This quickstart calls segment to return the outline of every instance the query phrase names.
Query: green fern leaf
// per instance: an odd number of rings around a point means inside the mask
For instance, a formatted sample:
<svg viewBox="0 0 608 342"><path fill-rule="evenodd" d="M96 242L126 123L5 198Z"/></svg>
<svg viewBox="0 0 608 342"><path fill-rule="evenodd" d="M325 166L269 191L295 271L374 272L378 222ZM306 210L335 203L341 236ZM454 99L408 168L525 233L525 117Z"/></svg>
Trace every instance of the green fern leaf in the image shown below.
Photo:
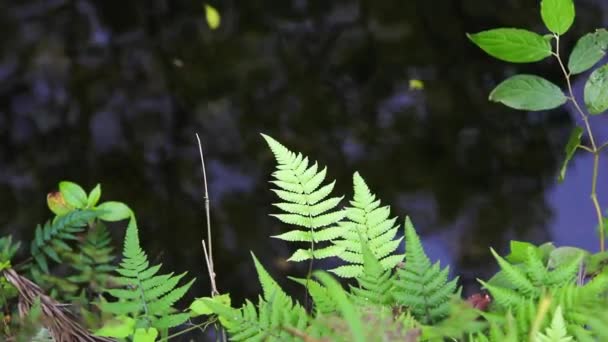
<svg viewBox="0 0 608 342"><path fill-rule="evenodd" d="M364 259L361 247L361 237L368 244L375 257L379 259L384 270L392 269L403 259L403 255L393 255L403 238L395 239L399 226L396 222L396 218L390 218L390 206L381 207L380 202L370 190L362 177L357 172L353 175L354 193L353 200L349 203L353 206L346 209L346 220L339 223L344 230L342 239L336 240L334 244L344 248L345 252L338 255L342 259L356 267L341 266L330 271L341 277L358 277L363 270Z"/></svg>
<svg viewBox="0 0 608 342"><path fill-rule="evenodd" d="M275 179L272 183L279 189L272 189L283 202L273 204L285 213L271 215L286 224L307 228L303 230L293 230L273 237L286 241L309 242L312 246L307 249L298 249L287 261L305 261L313 258L318 259L337 256L343 252L343 248L330 247L323 249L317 249L313 243L332 240L342 235L343 229L335 226L347 214L337 207L344 197L333 197L327 198L333 189L336 182L321 185L326 178L327 168L320 170L317 162L310 166L308 158L293 152L269 136L262 134L274 155L277 162L277 170L272 174Z"/></svg>
<svg viewBox="0 0 608 342"><path fill-rule="evenodd" d="M330 295L327 289L322 285L316 281L312 279L304 279L291 277L287 277L297 283L306 287L314 303L314 307L316 315L327 315L336 312L336 303Z"/></svg>
<svg viewBox="0 0 608 342"><path fill-rule="evenodd" d="M70 247L61 240L66 240L66 236L71 238L73 233L79 233L85 230L88 222L96 218L97 212L90 210L75 210L62 216L58 216L52 223L49 220L43 227L39 226L35 229L35 236L31 244L31 254L36 262L36 266L45 273L49 273L47 257L61 264L62 260L57 253L57 247L64 248L68 251L72 251Z"/></svg>
<svg viewBox="0 0 608 342"><path fill-rule="evenodd" d="M392 303L393 279L392 274L392 270L385 270L382 265L367 245L365 239L360 241L363 252L363 257L364 261L363 270L357 278L358 287L350 286L351 296L354 302L362 306L369 305L388 305Z"/></svg>
<svg viewBox="0 0 608 342"><path fill-rule="evenodd" d="M286 328L304 329L307 325L309 320L305 309L291 299L279 286L263 267L257 258L252 254L254 262L262 288L263 295L261 296L257 307L248 301L239 309L235 309L211 299L202 299L213 312L219 316L220 321L229 334L232 341L295 341L300 340L287 332Z"/></svg>
<svg viewBox="0 0 608 342"><path fill-rule="evenodd" d="M456 291L458 277L448 282L448 269L441 270L438 263L432 265L422 246L419 238L409 218L406 218L405 225L406 252L405 256L406 262L404 268L398 268L397 277L394 282L395 290L394 297L397 302L410 310L414 317L424 323L438 322L449 314L449 301Z"/></svg>
<svg viewBox="0 0 608 342"><path fill-rule="evenodd" d="M182 324L190 317L186 314L175 313L173 305L177 300L183 297L194 281L194 279L184 285L176 287L186 273L175 276L171 274L165 275L156 275L160 268L160 265L150 267L145 253L140 246L136 221L132 214L126 232L123 253L123 259L116 271L120 276L113 279L126 288L106 289L107 293L119 300L115 302L103 302L99 304L102 311L118 315L126 315L138 321L146 328L167 329Z"/></svg>
<svg viewBox="0 0 608 342"><path fill-rule="evenodd" d="M517 287L519 291L525 295L529 295L531 296L539 294L538 289L528 278L525 272L515 267L507 261L501 257L491 248L491 252L495 258L497 260L502 272L504 272L507 279Z"/></svg>
<svg viewBox="0 0 608 342"><path fill-rule="evenodd" d="M572 337L568 335L566 328L566 324L563 317L562 310L561 306L558 306L554 313L552 321L550 326L546 330L545 334L538 332L534 339L534 342L567 342L574 341Z"/></svg>

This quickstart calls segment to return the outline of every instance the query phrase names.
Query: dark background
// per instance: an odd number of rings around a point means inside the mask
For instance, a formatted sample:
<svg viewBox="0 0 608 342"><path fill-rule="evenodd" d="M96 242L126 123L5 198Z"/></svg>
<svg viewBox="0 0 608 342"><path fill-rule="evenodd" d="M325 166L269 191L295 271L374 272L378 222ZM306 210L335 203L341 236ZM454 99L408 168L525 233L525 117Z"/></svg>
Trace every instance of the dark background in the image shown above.
<svg viewBox="0 0 608 342"><path fill-rule="evenodd" d="M466 294L476 289L475 277L488 278L495 269L488 246L506 252L509 239L549 241L597 250L594 213L589 199L591 159L582 153L574 160L566 182L557 186L556 179L566 139L577 118L569 106L548 112L520 113L487 101L488 94L497 83L515 73L537 73L563 86L564 82L554 59L527 65L512 65L492 59L468 41L464 34L497 27L520 27L546 33L539 16L539 2L531 0L259 1L211 1L223 17L220 29L213 31L206 26L203 1L167 0L130 1L4 0L0 2L0 233L29 240L36 224L50 217L44 197L62 180L73 180L88 190L100 181L104 199L127 202L137 213L142 244L153 261L163 262L165 270L187 271L198 278L190 295L207 296L209 288L200 242L204 235L202 182L194 132L201 134L207 159L218 286L238 303L260 291L249 253L253 250L275 277L292 290L298 288L283 280L285 275L304 276L307 265L284 263L294 247L268 237L287 228L268 215L274 211L268 182L275 163L259 132L269 134L293 150L300 151L329 167L329 178L338 180L336 192L352 196L351 175L357 169L400 220L410 214L433 259L440 259L462 277ZM563 39L564 56L580 35L607 24L608 1L578 0L576 24ZM599 195L603 205L608 200L605 157L601 160ZM608 138L607 121L601 117L591 120L601 143ZM409 89L412 78L424 81L424 90ZM123 227L112 231L118 242L123 239ZM580 96L585 76L574 83Z"/></svg>

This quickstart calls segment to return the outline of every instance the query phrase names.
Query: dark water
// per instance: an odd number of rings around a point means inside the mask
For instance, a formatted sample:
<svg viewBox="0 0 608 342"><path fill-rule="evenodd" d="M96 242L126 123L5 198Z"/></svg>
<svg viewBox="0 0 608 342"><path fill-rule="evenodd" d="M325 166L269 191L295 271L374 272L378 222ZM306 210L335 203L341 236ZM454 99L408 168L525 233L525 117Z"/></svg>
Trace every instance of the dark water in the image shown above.
<svg viewBox="0 0 608 342"><path fill-rule="evenodd" d="M224 18L218 31L208 30L201 1L133 1L3 0L0 7L0 232L24 239L31 237L35 224L49 217L44 197L61 179L73 180L90 188L100 181L104 198L127 202L139 216L141 241L152 259L163 262L167 270L189 271L198 278L192 294L201 297L209 292L200 242L203 237L202 185L194 133L201 134L208 163L216 266L220 290L231 292L236 303L259 292L248 251L254 251L274 276L303 275L306 266L283 263L293 248L269 237L286 229L269 215L274 198L268 187L274 161L259 133L263 132L329 166L329 177L338 179L336 192L351 195L351 173L358 169L375 192L401 217L410 215L433 257L450 264L471 292L477 277L488 277L495 269L488 246L505 251L510 239L553 242L596 249L595 222L589 197L591 158L577 157L564 185L555 184L563 147L576 118L570 108L534 113L516 112L486 100L491 89L507 76L519 72L538 73L562 85L558 65L552 60L531 65L509 65L492 59L468 42L464 34L500 26L517 26L544 32L536 1L434 0L388 1L213 1ZM577 22L562 44L569 50L577 37L607 23L605 1L577 1ZM602 203L608 204L608 183L603 159L598 190ZM595 134L608 138L607 120L594 117ZM409 89L412 78L424 81L424 90ZM120 240L123 233L119 228L114 235ZM575 83L579 95L584 83Z"/></svg>

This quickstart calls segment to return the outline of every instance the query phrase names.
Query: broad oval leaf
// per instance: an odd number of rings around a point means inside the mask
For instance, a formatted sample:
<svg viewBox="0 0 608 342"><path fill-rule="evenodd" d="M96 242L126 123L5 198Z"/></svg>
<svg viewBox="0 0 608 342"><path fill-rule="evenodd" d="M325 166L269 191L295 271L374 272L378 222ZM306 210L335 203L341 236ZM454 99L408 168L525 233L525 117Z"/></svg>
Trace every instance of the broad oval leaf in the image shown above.
<svg viewBox="0 0 608 342"><path fill-rule="evenodd" d="M64 215L74 210L74 207L67 203L62 193L60 192L54 192L47 194L47 203L49 208L55 215L59 216Z"/></svg>
<svg viewBox="0 0 608 342"><path fill-rule="evenodd" d="M536 33L527 30L514 28L499 28L480 32L475 34L467 34L469 39L487 53L496 58L507 62L520 63L534 62L539 61L551 55L552 51L550 42L542 36Z"/></svg>
<svg viewBox="0 0 608 342"><path fill-rule="evenodd" d="M67 181L63 181L59 183L59 189L63 197L68 204L76 208L82 208L86 207L87 203L87 195L85 191L77 184L72 182Z"/></svg>
<svg viewBox="0 0 608 342"><path fill-rule="evenodd" d="M575 15L575 10L573 0L541 0L541 16L543 21L548 29L555 34L561 35L568 31L574 21Z"/></svg>
<svg viewBox="0 0 608 342"><path fill-rule="evenodd" d="M608 31L601 29L595 32L586 34L578 40L569 57L568 64L568 68L571 74L578 74L587 70L597 63L605 56L608 45Z"/></svg>
<svg viewBox="0 0 608 342"><path fill-rule="evenodd" d="M552 109L564 104L567 100L567 98L558 86L539 76L522 74L513 76L500 83L489 95L490 100L496 102L500 102L511 108L522 110L529 110L534 111Z"/></svg>
<svg viewBox="0 0 608 342"><path fill-rule="evenodd" d="M571 133L565 148L565 153L566 155L561 167L558 179L559 183L564 181L566 173L568 164L574 155L578 146L579 146L583 132L583 128L576 126Z"/></svg>
<svg viewBox="0 0 608 342"><path fill-rule="evenodd" d="M608 109L608 63L593 72L590 76L585 85L584 92L584 100L590 114L597 115L595 114L600 114Z"/></svg>
<svg viewBox="0 0 608 342"><path fill-rule="evenodd" d="M102 220L111 222L124 220L130 217L132 213L129 207L123 203L119 202L110 201L108 202L104 202L96 208L101 212L98 217Z"/></svg>

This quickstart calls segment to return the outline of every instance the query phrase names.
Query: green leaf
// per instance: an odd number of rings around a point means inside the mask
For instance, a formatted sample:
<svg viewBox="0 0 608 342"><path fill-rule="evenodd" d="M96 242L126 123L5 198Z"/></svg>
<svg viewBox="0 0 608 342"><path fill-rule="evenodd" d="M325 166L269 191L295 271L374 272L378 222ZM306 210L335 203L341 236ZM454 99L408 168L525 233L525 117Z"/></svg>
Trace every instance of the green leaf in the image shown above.
<svg viewBox="0 0 608 342"><path fill-rule="evenodd" d="M590 114L597 115L595 114L600 114L608 109L608 64L606 64L599 68L592 73L586 83L584 90L584 100Z"/></svg>
<svg viewBox="0 0 608 342"><path fill-rule="evenodd" d="M131 209L126 205L121 202L108 201L110 202L105 202L98 206L97 209L98 211L102 212L98 217L102 220L111 222L124 220L130 217L132 213Z"/></svg>
<svg viewBox="0 0 608 342"><path fill-rule="evenodd" d="M64 215L68 213L74 209L74 207L70 205L65 201L64 197L61 192L52 192L47 195L47 204L49 208L55 215L60 216Z"/></svg>
<svg viewBox="0 0 608 342"><path fill-rule="evenodd" d="M155 341L157 336L158 336L158 330L154 328L145 329L143 328L138 328L133 336L133 342L153 342Z"/></svg>
<svg viewBox="0 0 608 342"><path fill-rule="evenodd" d="M72 182L67 181L63 181L59 183L59 189L63 197L68 204L76 208L82 208L86 207L87 203L87 195L85 191L77 184Z"/></svg>
<svg viewBox="0 0 608 342"><path fill-rule="evenodd" d="M541 0L541 17L547 28L552 32L558 35L561 35L568 31L574 21L575 15L575 10L573 0Z"/></svg>
<svg viewBox="0 0 608 342"><path fill-rule="evenodd" d="M206 4L204 5L206 18L207 23L212 30L213 30L217 29L220 25L221 21L221 18L217 10L213 7L210 5Z"/></svg>
<svg viewBox="0 0 608 342"><path fill-rule="evenodd" d="M198 298L192 302L190 306L191 314L190 312L191 317L194 317L202 315L208 315L213 314L213 310L204 303L208 301L213 301L222 304L226 306L231 306L231 301L230 294L223 294L218 296L210 297L206 297Z"/></svg>
<svg viewBox="0 0 608 342"><path fill-rule="evenodd" d="M587 251L581 248L566 246L562 246L564 247L559 247L552 251L550 254L547 266L551 268L556 268L560 266L571 262L576 259L580 258L582 255L586 258L591 254Z"/></svg>
<svg viewBox="0 0 608 342"><path fill-rule="evenodd" d="M131 335L135 327L135 320L127 316L119 316L106 322L102 327L95 332L95 335L100 336L106 337L125 338Z"/></svg>
<svg viewBox="0 0 608 342"><path fill-rule="evenodd" d="M578 146L580 144L583 133L583 129L577 126L573 128L565 148L565 153L566 155L561 167L560 172L558 179L559 183L564 181L566 173L568 164L574 155Z"/></svg>
<svg viewBox="0 0 608 342"><path fill-rule="evenodd" d="M94 189L92 189L88 196L87 201L87 207L90 208L94 207L98 202L100 198L101 194L101 188L100 184L97 184Z"/></svg>
<svg viewBox="0 0 608 342"><path fill-rule="evenodd" d="M511 108L522 110L529 110L533 111L553 109L565 103L568 100L559 87L547 80L538 76L521 74L513 76L500 83L489 95L490 100L496 102L500 102Z"/></svg>
<svg viewBox="0 0 608 342"><path fill-rule="evenodd" d="M568 68L571 74L578 74L591 68L605 56L608 45L608 31L604 29L600 29L595 32L586 34L577 41L569 57L568 64Z"/></svg>
<svg viewBox="0 0 608 342"><path fill-rule="evenodd" d="M538 247L528 242L525 242L513 240L510 243L510 254L505 257L506 260L514 264L519 263L523 263L528 257L528 249L533 248L540 255L541 254Z"/></svg>
<svg viewBox="0 0 608 342"><path fill-rule="evenodd" d="M514 28L499 28L480 32L475 34L467 34L468 38L488 54L498 59L509 62L518 63L537 62L551 55L552 51L550 43L543 36L527 30Z"/></svg>

